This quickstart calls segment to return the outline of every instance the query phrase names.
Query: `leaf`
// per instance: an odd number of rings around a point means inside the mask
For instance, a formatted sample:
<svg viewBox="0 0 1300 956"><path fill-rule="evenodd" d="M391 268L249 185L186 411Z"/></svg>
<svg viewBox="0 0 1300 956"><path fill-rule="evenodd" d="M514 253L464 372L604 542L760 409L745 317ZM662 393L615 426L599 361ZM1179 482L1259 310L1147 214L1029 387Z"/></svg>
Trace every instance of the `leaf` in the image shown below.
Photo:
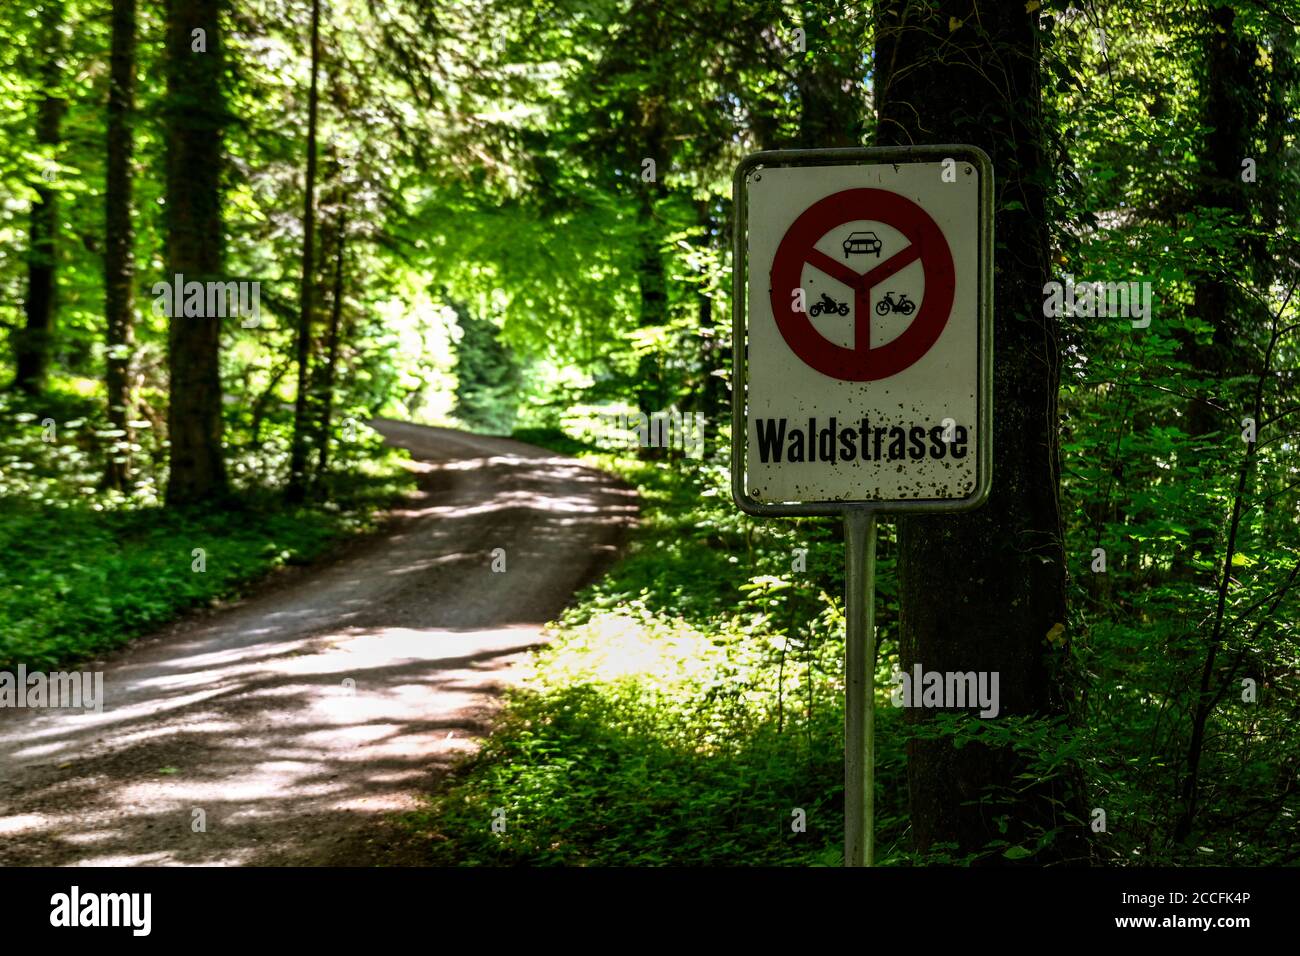
<svg viewBox="0 0 1300 956"><path fill-rule="evenodd" d="M1004 858L1011 860L1018 860L1027 858L1033 855L1033 851L1021 846L1012 846L1003 852Z"/></svg>

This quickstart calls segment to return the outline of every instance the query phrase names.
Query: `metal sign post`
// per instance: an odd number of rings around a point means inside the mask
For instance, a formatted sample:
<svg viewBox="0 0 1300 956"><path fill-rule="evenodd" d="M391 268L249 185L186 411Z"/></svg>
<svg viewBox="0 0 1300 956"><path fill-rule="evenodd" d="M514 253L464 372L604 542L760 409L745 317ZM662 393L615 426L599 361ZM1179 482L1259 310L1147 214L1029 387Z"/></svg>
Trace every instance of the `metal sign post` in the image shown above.
<svg viewBox="0 0 1300 956"><path fill-rule="evenodd" d="M845 866L871 866L874 860L874 607L876 519L879 514L965 511L982 505L992 484L992 167L985 153L972 146L953 145L881 149L792 150L752 154L739 163L734 180L732 492L739 509L758 516L844 515L846 554Z"/></svg>
<svg viewBox="0 0 1300 956"><path fill-rule="evenodd" d="M845 866L872 866L874 862L874 673L875 647L874 606L876 537L876 516L867 509L854 508L845 510L846 578L846 624L845 677L846 691L845 742Z"/></svg>

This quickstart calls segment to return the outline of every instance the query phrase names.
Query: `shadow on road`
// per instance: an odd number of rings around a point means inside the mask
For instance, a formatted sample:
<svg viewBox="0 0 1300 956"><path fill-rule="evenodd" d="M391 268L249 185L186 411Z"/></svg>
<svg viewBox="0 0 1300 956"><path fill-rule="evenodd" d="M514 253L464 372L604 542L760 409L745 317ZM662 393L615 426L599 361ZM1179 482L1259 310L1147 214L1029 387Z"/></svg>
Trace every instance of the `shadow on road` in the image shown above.
<svg viewBox="0 0 1300 956"><path fill-rule="evenodd" d="M409 448L420 472L420 488L385 532L337 560L220 613L183 623L121 651L105 664L105 712L0 711L0 863L8 865L419 863L418 848L404 846L383 818L407 807L483 732L520 656L543 640L542 625L613 560L636 510L634 493L607 475L522 443L382 420L375 424L389 442Z"/></svg>

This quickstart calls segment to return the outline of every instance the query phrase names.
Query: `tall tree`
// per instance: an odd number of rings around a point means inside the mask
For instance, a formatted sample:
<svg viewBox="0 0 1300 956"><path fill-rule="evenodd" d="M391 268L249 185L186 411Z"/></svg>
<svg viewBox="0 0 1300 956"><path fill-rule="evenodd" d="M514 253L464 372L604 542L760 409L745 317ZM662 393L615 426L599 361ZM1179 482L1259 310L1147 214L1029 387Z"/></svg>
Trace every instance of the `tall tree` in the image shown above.
<svg viewBox="0 0 1300 956"><path fill-rule="evenodd" d="M999 672L1002 719L1065 714L1069 691L1060 673L1064 652L1052 644L1066 622L1066 574L1058 493L1058 328L1040 306L1049 267L1044 193L1052 172L1045 156L1040 98L1038 17L1024 5L977 0L882 0L877 9L878 141L883 145L972 143L991 156L995 177L994 452L993 489L986 506L960 516L912 516L899 521L901 650L904 669ZM954 746L951 736L926 734L908 742L908 771L913 835L919 849L954 843L960 852L978 853L998 838L1021 844L1060 826L1080 839L1059 839L1034 859L1078 856L1083 830L1059 813L1062 807L1082 817L1081 796L1069 775L1026 790L1020 776L1027 762L1011 744ZM934 716L911 710L913 720L931 722Z"/></svg>
<svg viewBox="0 0 1300 956"><path fill-rule="evenodd" d="M48 373L52 334L56 311L57 280L58 189L44 172L30 214L27 297L24 304L25 325L14 341L16 368L15 385L27 395L39 395L44 389ZM40 65L41 94L36 113L36 143L52 153L60 143L62 121L67 109L67 101L60 91L63 49L62 30L66 12L63 0L55 0L42 10Z"/></svg>
<svg viewBox="0 0 1300 956"><path fill-rule="evenodd" d="M664 227L658 210L666 195L663 177L668 174L673 158L669 110L672 61L666 50L672 36L664 21L663 13L655 4L635 3L626 32L612 45L609 58L602 64L613 87L627 97L622 102L614 101L614 108L623 114L633 173L631 184L635 191L638 223L636 272L639 295L638 326L644 329L666 328L670 315L668 275L663 246ZM638 363L636 392L639 410L648 415L664 409L668 401L663 349L645 350ZM636 82L623 84L631 69ZM633 50L635 59L630 62L624 58ZM642 451L654 457L656 451L648 448Z"/></svg>
<svg viewBox="0 0 1300 956"><path fill-rule="evenodd" d="M113 0L111 14L111 41L109 91L107 106L104 273L106 326L106 383L108 416L114 430L120 433L118 453L110 454L106 469L106 485L121 489L129 479L130 409L129 380L133 339L133 286L134 276L131 166L133 151L132 114L134 109L136 8L135 0Z"/></svg>
<svg viewBox="0 0 1300 956"><path fill-rule="evenodd" d="M312 398L315 405L314 440L317 454L316 477L321 477L328 472L334 396L344 300L344 264L347 226L346 207L347 198L344 165L340 161L336 142L330 144L321 176L322 180L320 246L316 300L323 304L329 301L329 316L323 343L324 354L313 370ZM331 91L331 102L345 112L346 106L337 83Z"/></svg>
<svg viewBox="0 0 1300 956"><path fill-rule="evenodd" d="M723 417L725 399L722 380L714 372L722 366L721 349L715 325L713 296L707 285L708 279L703 268L697 293L697 319L699 342L700 379L694 409L703 415L706 424ZM697 201L695 205L700 228L697 243L703 249L707 249L718 231L713 200L709 198Z"/></svg>
<svg viewBox="0 0 1300 956"><path fill-rule="evenodd" d="M222 79L223 63L220 29L224 0L167 0L166 190L167 258L172 281L218 281L223 267L224 247L221 178L223 162L223 128L227 120ZM170 315L168 345L170 378L168 419L170 476L165 499L175 507L226 494L227 482L223 452L222 391L220 377L220 317L213 315Z"/></svg>
<svg viewBox="0 0 1300 956"><path fill-rule="evenodd" d="M1221 257L1196 274L1194 285L1194 313L1213 330L1209 343L1198 342L1195 335L1185 335L1181 347L1194 371L1203 379L1202 393L1188 403L1187 432L1195 438L1211 436L1227 427L1235 431L1236 415L1225 415L1222 409L1238 407L1240 399L1232 393L1238 377L1253 370L1253 343L1269 325L1266 289L1275 276L1270 246L1251 227L1255 210L1264 229L1270 228L1282 200L1277 191L1283 163L1278 162L1281 145L1275 138L1258 158L1265 184L1243 181L1243 159L1258 155L1257 121L1275 112L1290 70L1286 42L1274 48L1272 81L1259 67L1260 43L1245 30L1237 13L1225 4L1209 10L1210 29L1205 33L1205 77L1201 95L1201 113L1207 131L1195 201L1201 213L1226 213L1236 235ZM1219 611L1204 643L1181 785L1181 808L1173 839L1183 842L1192 836L1200 804L1201 776L1208 720L1223 697L1220 657L1225 635ZM1221 564L1222 572L1208 584L1226 600L1239 523L1239 500L1248 488L1244 478L1236 496L1223 557L1211 560L1220 520L1217 496L1207 522L1194 530L1189 549L1175 566L1184 573L1199 565ZM1235 667L1225 675L1228 682L1237 676Z"/></svg>
<svg viewBox="0 0 1300 956"><path fill-rule="evenodd" d="M1259 89L1261 78L1255 66L1260 46L1241 31L1234 11L1224 4L1210 10L1211 29L1206 33L1206 69L1202 97L1203 120L1207 129L1194 203L1203 211L1223 210L1240 226L1248 217L1252 187L1242 181L1242 160L1252 155L1256 120L1265 108ZM1244 303L1235 285L1248 275L1250 252L1244 229L1235 247L1200 271L1194 284L1194 311L1213 331L1210 342L1199 343L1190 335L1183 346L1191 365L1214 381L1241 372L1237 326ZM1189 402L1187 432L1196 437L1218 432L1225 424L1218 406L1199 397ZM1195 550L1202 552L1209 539L1202 537Z"/></svg>
<svg viewBox="0 0 1300 956"><path fill-rule="evenodd" d="M315 266L314 242L315 238L315 195L317 160L316 140L317 134L320 0L313 0L311 15L310 83L308 107L307 149L305 179L303 223L303 243L299 319L297 331L297 384L289 482L286 492L289 501L302 501L306 492L309 430L311 426L308 403L310 389L309 370Z"/></svg>
<svg viewBox="0 0 1300 956"><path fill-rule="evenodd" d="M344 301L344 271L346 240L346 217L340 208L334 231L334 254L333 277L330 304L330 318L326 343L326 354L321 374L319 423L317 436L318 458L317 472L321 477L328 472L336 373L340 340L340 330Z"/></svg>

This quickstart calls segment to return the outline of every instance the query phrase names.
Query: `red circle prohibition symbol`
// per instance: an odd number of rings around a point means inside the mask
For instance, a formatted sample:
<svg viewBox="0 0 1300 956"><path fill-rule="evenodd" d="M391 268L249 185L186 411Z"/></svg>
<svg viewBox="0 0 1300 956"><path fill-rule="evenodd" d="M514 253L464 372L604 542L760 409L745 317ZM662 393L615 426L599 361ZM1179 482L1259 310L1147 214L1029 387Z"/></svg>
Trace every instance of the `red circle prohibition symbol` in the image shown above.
<svg viewBox="0 0 1300 956"><path fill-rule="evenodd" d="M955 272L951 252L941 229L919 205L895 193L873 188L852 188L828 196L813 204L795 220L778 246L771 270L771 303L777 326L786 343L805 364L828 376L842 380L864 382L888 378L910 367L928 352L947 326L955 294ZM806 312L795 310L794 290L802 286L802 273L805 263L852 288L854 299L854 347L850 348L831 343L817 331ZM925 276L923 300L913 321L904 332L884 346L870 347L870 290L919 259ZM863 274L814 247L831 229L855 220L870 220L884 223L901 232L910 244Z"/></svg>

